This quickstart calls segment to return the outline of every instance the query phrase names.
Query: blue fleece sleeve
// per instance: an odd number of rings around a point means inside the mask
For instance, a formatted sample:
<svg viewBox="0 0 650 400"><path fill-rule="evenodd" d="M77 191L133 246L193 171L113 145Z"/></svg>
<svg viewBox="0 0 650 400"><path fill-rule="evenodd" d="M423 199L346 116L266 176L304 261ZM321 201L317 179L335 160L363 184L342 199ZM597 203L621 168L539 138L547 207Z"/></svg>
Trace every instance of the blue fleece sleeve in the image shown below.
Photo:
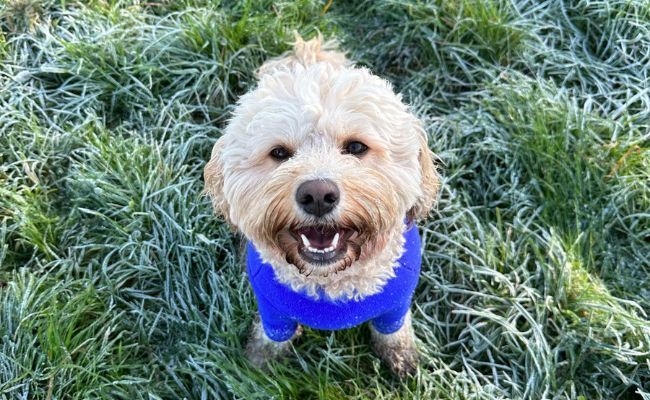
<svg viewBox="0 0 650 400"><path fill-rule="evenodd" d="M292 338L298 326L297 322L285 316L281 313L277 311L273 305L265 299L264 295L257 296L259 313L265 333L272 341L280 342L288 340Z"/></svg>
<svg viewBox="0 0 650 400"><path fill-rule="evenodd" d="M257 301L258 309L264 331L271 340L278 342L289 340L294 334L298 326L297 322L285 314L278 311L276 307L267 299L267 296L278 296L277 289L278 286L272 273L270 267L265 267L263 262L251 242L247 243L247 270L252 287Z"/></svg>
<svg viewBox="0 0 650 400"><path fill-rule="evenodd" d="M406 306L390 311L379 316L370 321L377 331L383 334L390 334L395 332L401 328L404 322L406 314L409 310L409 304L406 304Z"/></svg>
<svg viewBox="0 0 650 400"><path fill-rule="evenodd" d="M416 226L412 225L405 233L405 248L406 250L399 260L400 266L398 272L401 278L388 284L384 289L383 298L383 303L396 302L393 306L388 307L388 311L371 320L372 324L377 331L383 334L390 334L395 332L401 328L404 322L405 317L409 310L413 294L418 281L421 259L421 243L419 233Z"/></svg>

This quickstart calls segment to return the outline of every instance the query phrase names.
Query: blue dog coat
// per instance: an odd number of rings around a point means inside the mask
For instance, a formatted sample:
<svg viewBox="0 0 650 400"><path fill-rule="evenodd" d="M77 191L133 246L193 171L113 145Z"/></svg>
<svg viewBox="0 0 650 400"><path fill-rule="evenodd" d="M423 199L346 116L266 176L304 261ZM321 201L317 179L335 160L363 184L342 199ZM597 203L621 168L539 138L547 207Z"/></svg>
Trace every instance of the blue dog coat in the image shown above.
<svg viewBox="0 0 650 400"><path fill-rule="evenodd" d="M304 293L293 291L290 287L279 282L271 266L263 261L252 243L247 243L247 272L256 297L264 331L269 338L278 342L291 339L299 323L315 329L328 330L336 330L350 328L370 320L376 330L385 335L399 330L410 307L412 296L418 281L421 261L420 237L416 225L407 228L404 234L405 242L405 249L394 270L396 275L387 281L381 292L356 300L352 299L332 300L321 292L317 299Z"/></svg>

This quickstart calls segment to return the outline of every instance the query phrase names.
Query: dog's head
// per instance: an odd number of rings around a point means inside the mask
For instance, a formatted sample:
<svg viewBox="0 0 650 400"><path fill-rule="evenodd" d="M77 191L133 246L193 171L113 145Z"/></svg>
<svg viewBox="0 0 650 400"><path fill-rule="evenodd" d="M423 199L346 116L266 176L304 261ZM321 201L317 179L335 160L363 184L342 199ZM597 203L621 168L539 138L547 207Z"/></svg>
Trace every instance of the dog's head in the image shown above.
<svg viewBox="0 0 650 400"><path fill-rule="evenodd" d="M373 75L366 69L351 66L342 54L327 48L319 38L306 42L298 38L293 54L266 62L260 69L258 86L241 98L223 135L214 146L211 159L205 169L206 192L211 198L215 210L254 243L261 255L277 269L291 269L306 277L326 277L378 256L395 242L400 242L405 221L425 217L432 205L438 186L438 178L422 125L393 91L389 83Z"/></svg>

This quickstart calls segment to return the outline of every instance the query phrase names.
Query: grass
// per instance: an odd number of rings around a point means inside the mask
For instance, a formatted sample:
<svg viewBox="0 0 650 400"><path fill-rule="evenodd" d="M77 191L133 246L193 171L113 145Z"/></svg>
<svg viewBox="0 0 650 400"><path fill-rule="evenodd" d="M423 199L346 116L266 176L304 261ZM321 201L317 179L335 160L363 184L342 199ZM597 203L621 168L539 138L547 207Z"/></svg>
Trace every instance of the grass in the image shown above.
<svg viewBox="0 0 650 400"><path fill-rule="evenodd" d="M183 0L140 1L4 0L0 10L0 399L348 398L353 399L650 399L650 52L650 7L646 0L527 1L507 0L325 2L310 0L292 2ZM253 71L267 58L287 50L295 30L308 37L318 32L338 38L350 57L391 81L426 123L431 148L440 156L443 185L437 209L421 229L425 242L423 269L414 307L414 322L423 361L417 375L402 382L394 378L371 352L367 327L337 333L306 330L291 359L263 373L249 366L241 352L255 309L254 299L241 270L238 241L214 215L201 193L203 168L237 98L254 84Z"/></svg>

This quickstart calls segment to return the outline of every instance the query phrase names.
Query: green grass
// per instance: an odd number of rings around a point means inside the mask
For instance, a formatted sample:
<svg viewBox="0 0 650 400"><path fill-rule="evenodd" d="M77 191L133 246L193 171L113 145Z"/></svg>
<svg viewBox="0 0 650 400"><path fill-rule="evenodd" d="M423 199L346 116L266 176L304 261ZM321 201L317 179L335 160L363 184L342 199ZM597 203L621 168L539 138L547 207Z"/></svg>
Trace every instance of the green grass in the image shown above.
<svg viewBox="0 0 650 400"><path fill-rule="evenodd" d="M0 399L199 399L311 399L650 399L650 31L650 4L645 0L600 1L461 0L332 2L307 0L293 2L182 0L140 1L4 0L0 5ZM391 376L370 349L367 326L336 333L306 330L291 358L263 372L251 367L241 354L256 305L240 264L239 241L213 214L203 191L202 170L237 98L254 84L254 70L267 58L287 50L295 30L308 38L318 32L338 39L351 58L391 81L426 123L431 148L440 156L443 181L438 207L422 227L425 248L422 273L414 307L414 322L423 363L415 376L402 382Z"/></svg>

